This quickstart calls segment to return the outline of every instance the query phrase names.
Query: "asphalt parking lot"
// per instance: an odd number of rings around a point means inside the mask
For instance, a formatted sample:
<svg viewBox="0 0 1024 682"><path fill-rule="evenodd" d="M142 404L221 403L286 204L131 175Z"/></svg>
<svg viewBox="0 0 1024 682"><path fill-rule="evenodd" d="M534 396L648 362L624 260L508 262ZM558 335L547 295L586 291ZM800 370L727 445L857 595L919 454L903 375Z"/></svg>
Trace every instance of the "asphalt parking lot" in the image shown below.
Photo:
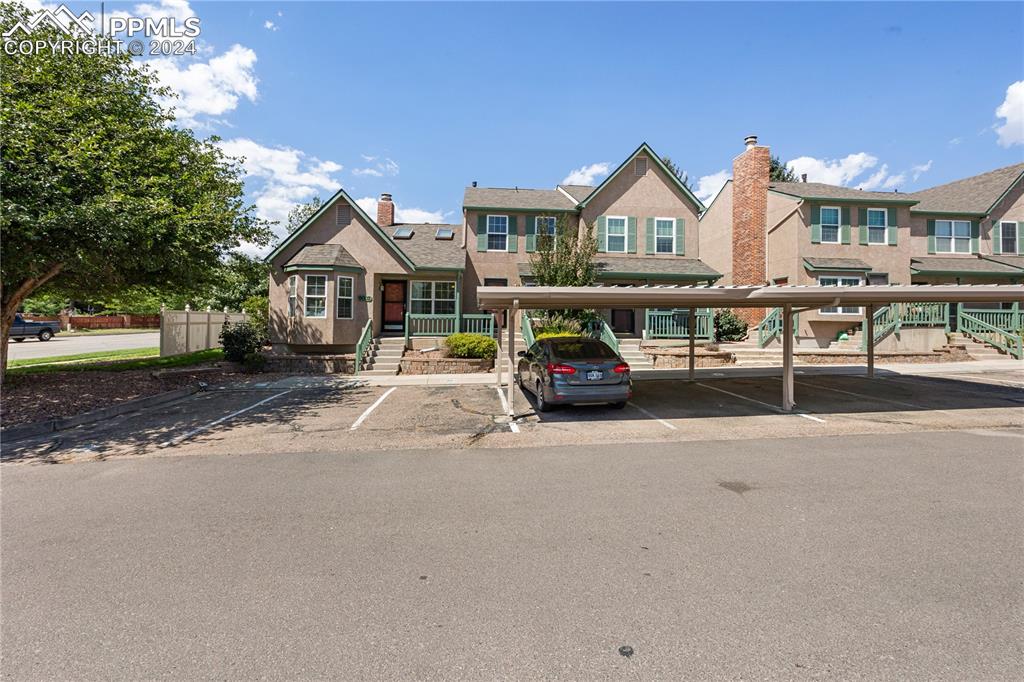
<svg viewBox="0 0 1024 682"><path fill-rule="evenodd" d="M58 462L142 455L279 453L423 448L504 447L569 444L750 439L1016 427L1024 425L1024 374L1015 370L993 374L922 376L886 374L874 379L859 376L804 372L796 376L797 411L788 415L777 408L782 386L777 376L728 376L704 378L692 383L678 379L636 381L633 400L622 411L603 406L562 407L548 413L536 413L529 398L516 391L514 420L504 415L503 398L492 384L449 386L375 386L344 379L321 381L302 377L201 393L169 405L42 437L3 444L5 462Z"/></svg>

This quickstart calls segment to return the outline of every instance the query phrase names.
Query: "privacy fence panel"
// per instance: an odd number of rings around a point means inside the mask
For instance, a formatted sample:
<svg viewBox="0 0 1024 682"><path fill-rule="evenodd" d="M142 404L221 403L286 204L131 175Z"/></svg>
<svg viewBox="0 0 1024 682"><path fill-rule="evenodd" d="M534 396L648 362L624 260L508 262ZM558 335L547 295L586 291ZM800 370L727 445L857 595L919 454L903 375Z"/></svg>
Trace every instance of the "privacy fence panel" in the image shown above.
<svg viewBox="0 0 1024 682"><path fill-rule="evenodd" d="M248 321L248 315L244 313L236 313L212 311L197 311L185 310L179 311L163 310L160 319L160 357L182 354L220 347L219 334L225 322L231 324Z"/></svg>

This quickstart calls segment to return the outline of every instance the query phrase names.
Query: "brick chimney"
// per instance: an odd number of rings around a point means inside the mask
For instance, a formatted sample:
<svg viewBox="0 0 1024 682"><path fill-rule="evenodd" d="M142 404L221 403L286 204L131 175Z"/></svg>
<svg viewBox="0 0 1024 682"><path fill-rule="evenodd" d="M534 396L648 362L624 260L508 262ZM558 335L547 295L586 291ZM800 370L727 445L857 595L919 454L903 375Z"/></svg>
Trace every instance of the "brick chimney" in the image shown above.
<svg viewBox="0 0 1024 682"><path fill-rule="evenodd" d="M766 257L767 197L770 163L770 151L768 147L757 145L757 136L749 136L744 139L745 149L733 162L732 255L732 285L766 285ZM736 310L737 315L754 327L764 318L765 309L743 308Z"/></svg>
<svg viewBox="0 0 1024 682"><path fill-rule="evenodd" d="M394 224L395 207L390 193L381 193L377 206L377 224L381 227L388 227Z"/></svg>

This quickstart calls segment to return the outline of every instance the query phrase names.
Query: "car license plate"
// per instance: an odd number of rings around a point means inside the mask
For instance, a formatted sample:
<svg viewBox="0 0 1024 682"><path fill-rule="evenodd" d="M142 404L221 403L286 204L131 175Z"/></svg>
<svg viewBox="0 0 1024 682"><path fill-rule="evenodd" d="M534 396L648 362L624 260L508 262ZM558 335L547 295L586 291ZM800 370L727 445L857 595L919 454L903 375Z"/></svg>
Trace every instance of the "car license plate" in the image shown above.
<svg viewBox="0 0 1024 682"><path fill-rule="evenodd" d="M603 377L603 372L601 371L591 370L593 371L588 371L586 376L588 380L593 381L601 380Z"/></svg>

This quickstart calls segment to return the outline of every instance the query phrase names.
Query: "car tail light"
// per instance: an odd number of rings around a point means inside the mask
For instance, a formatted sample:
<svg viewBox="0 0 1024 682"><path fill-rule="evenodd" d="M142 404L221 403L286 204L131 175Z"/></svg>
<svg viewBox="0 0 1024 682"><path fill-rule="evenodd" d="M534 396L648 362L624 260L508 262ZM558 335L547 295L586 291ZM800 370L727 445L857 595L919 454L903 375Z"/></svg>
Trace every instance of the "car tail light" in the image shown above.
<svg viewBox="0 0 1024 682"><path fill-rule="evenodd" d="M549 363L546 366L547 371L550 375L559 374L568 375L575 374L576 370L575 368L569 365Z"/></svg>
<svg viewBox="0 0 1024 682"><path fill-rule="evenodd" d="M627 363L620 363L615 366L613 371L620 374L624 373L628 373L631 369Z"/></svg>

